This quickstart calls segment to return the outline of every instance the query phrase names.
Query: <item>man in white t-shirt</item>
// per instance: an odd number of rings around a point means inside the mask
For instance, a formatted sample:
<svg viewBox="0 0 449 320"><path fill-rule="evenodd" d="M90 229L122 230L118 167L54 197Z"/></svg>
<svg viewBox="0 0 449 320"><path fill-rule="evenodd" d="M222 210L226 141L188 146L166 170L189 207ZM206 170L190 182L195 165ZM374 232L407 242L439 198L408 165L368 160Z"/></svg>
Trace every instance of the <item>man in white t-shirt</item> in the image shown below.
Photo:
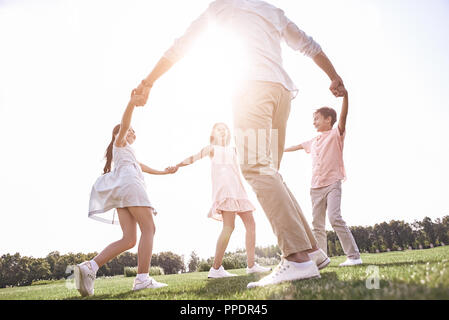
<svg viewBox="0 0 449 320"><path fill-rule="evenodd" d="M317 243L300 207L278 172L284 149L286 127L292 100L296 95L297 89L282 65L281 42L285 41L292 49L298 51L311 58L329 77L331 81L330 91L337 97L342 96L346 90L342 80L318 44L287 18L282 10L263 1L253 0L216 0L192 23L183 36L177 39L138 87L138 93L148 96L154 82L186 54L200 34L205 30L211 20L220 25L238 33L239 37L245 41L248 59L247 72L245 80L234 94L233 102L234 120L234 131L244 177L252 187L271 224L284 258L271 274L256 282L249 283L248 288L295 280L320 277L318 268L325 267L330 261L326 254L317 247ZM253 136L256 139L245 139Z"/></svg>

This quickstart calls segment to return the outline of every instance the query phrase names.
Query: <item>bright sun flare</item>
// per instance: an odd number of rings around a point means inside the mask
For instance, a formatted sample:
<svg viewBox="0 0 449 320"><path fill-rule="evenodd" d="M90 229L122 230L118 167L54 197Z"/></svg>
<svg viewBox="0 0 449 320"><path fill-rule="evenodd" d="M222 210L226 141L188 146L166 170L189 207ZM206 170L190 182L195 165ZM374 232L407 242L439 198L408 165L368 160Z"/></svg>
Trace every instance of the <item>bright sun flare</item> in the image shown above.
<svg viewBox="0 0 449 320"><path fill-rule="evenodd" d="M228 30L213 23L211 23L203 35L198 39L189 55L191 60L191 75L194 75L192 81L198 83L202 83L204 89L212 92L216 92L222 95L228 92L230 93L236 84L245 78L246 74L245 68L248 64L247 52L243 42L238 35L233 33Z"/></svg>

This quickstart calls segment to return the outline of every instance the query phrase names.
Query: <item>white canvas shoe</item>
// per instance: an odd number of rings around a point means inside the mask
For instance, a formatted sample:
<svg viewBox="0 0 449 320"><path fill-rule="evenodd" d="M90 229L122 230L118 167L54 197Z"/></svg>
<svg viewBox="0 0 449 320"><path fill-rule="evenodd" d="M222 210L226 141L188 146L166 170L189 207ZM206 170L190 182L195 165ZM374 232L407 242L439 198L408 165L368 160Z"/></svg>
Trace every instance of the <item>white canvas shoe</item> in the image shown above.
<svg viewBox="0 0 449 320"><path fill-rule="evenodd" d="M247 266L246 271L247 274L257 273L261 273L270 271L273 269L266 267L260 266L259 264L255 263L253 267L249 268Z"/></svg>
<svg viewBox="0 0 449 320"><path fill-rule="evenodd" d="M347 258L347 260L339 265L341 267L351 266L360 265L363 263L361 259L360 258L358 259L353 259Z"/></svg>
<svg viewBox="0 0 449 320"><path fill-rule="evenodd" d="M273 284L277 284L282 282L313 278L320 278L320 274L317 265L312 261L306 262L298 266L293 263L289 261L284 259L273 271L272 273L267 276L256 282L252 282L247 285L247 288L261 287Z"/></svg>
<svg viewBox="0 0 449 320"><path fill-rule="evenodd" d="M309 256L312 261L314 261L318 268L320 270L326 267L330 264L331 260L330 259L322 249L319 249L311 253L309 253Z"/></svg>
<svg viewBox="0 0 449 320"><path fill-rule="evenodd" d="M94 282L96 278L96 273L94 272L90 262L87 261L80 264L76 265L74 270L76 287L77 289L83 297L90 296L94 294Z"/></svg>
<svg viewBox="0 0 449 320"><path fill-rule="evenodd" d="M227 271L221 265L219 269L214 269L212 266L211 268L208 275L208 278L217 278L232 277L237 276L236 274L232 274Z"/></svg>
<svg viewBox="0 0 449 320"><path fill-rule="evenodd" d="M146 280L142 281L136 278L134 281L133 287L133 291L136 291L144 289L155 289L164 287L168 286L167 284L158 282L154 279L152 277L148 277Z"/></svg>

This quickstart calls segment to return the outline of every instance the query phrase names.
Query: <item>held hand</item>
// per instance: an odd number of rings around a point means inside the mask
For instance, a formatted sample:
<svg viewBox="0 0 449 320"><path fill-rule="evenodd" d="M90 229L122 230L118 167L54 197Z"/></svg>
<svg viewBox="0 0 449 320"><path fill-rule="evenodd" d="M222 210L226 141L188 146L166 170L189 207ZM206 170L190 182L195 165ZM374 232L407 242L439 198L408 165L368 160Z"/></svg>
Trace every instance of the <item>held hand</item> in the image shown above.
<svg viewBox="0 0 449 320"><path fill-rule="evenodd" d="M332 93L333 93L335 97L342 97L346 94L346 90L344 86L342 78L338 76L332 80L330 88L329 88Z"/></svg>
<svg viewBox="0 0 449 320"><path fill-rule="evenodd" d="M137 94L142 95L144 98L144 103L145 105L147 101L152 87L152 84L148 83L146 80L142 80L142 81L137 88Z"/></svg>
<svg viewBox="0 0 449 320"><path fill-rule="evenodd" d="M146 101L144 96L137 93L137 89L133 89L131 95L130 103L137 107L145 105Z"/></svg>
<svg viewBox="0 0 449 320"><path fill-rule="evenodd" d="M165 171L167 174L171 174L176 173L176 172L178 169L178 167L176 166L172 167L174 166L169 166L171 167L167 167L165 170Z"/></svg>

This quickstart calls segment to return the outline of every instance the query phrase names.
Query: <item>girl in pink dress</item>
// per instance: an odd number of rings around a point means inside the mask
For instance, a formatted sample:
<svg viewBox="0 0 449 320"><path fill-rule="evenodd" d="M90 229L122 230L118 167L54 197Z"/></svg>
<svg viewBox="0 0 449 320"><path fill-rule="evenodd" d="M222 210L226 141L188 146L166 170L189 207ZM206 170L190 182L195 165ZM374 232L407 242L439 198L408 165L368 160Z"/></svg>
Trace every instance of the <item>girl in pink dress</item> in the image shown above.
<svg viewBox="0 0 449 320"><path fill-rule="evenodd" d="M255 223L252 212L256 209L249 200L241 179L236 150L235 147L230 146L230 141L231 137L229 129L224 123L216 123L213 127L210 139L210 144L204 148L197 154L186 159L177 165L178 168L189 165L209 155L211 162L212 190L212 207L208 213L208 217L223 222L223 228L217 242L214 262L209 272L208 278L218 278L236 276L224 270L222 264L223 257L231 235L234 229L236 215L239 215L243 222L246 230L247 273L264 272L271 270L255 263Z"/></svg>

